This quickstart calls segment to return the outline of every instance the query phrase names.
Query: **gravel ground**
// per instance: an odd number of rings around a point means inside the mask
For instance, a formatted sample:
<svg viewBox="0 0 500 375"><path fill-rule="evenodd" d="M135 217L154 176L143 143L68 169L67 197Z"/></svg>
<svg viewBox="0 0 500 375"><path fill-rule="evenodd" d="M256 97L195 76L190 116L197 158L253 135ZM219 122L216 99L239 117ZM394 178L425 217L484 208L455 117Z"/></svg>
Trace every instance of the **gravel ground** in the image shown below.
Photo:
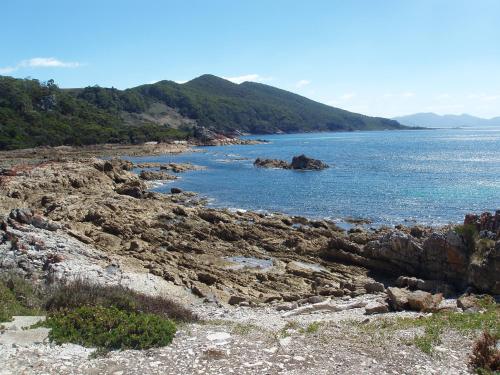
<svg viewBox="0 0 500 375"><path fill-rule="evenodd" d="M447 332L442 335L442 342L430 357L408 342L414 335L419 333L418 329L408 329L390 333L374 332L368 333L358 328L367 322L362 308L338 312L320 312L284 318L274 308L257 309L246 307L221 308L214 305L199 305L198 313L209 319L200 323L181 325L171 346L150 350L113 352L103 357L94 358L90 356L93 350L70 344L58 346L46 342L28 345L0 344L0 374L123 374L341 374L468 374L467 361L473 339L454 332ZM383 318L398 316L418 316L412 312L383 314ZM313 322L318 322L315 329L308 329ZM371 316L370 320L381 318Z"/></svg>

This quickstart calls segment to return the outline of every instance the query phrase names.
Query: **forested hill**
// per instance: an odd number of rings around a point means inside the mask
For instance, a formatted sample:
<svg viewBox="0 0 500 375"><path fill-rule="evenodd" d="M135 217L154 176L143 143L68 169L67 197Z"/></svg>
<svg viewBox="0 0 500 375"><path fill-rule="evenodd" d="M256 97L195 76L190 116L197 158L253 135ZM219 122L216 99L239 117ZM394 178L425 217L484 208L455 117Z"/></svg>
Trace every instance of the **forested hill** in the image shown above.
<svg viewBox="0 0 500 375"><path fill-rule="evenodd" d="M392 129L406 128L396 121L382 118L371 117L353 113L319 103L296 94L267 85L251 82L236 84L221 78L211 75L204 75L183 84L179 84L169 81L161 81L154 84L141 86L132 89L148 98L153 98L178 109L185 116L196 119L199 125L223 131L232 131L237 130L256 134L284 132L326 131Z"/></svg>
<svg viewBox="0 0 500 375"><path fill-rule="evenodd" d="M195 128L201 126L224 134L236 134L245 132L257 134L283 132L372 130L385 129L406 129L396 121L361 115L328 106L289 92L266 85L250 82L246 82L239 85L212 75L204 75L181 85L171 81L162 81L124 90L94 86L81 89L61 89L52 81L42 83L37 80L0 77L0 149L9 149L47 145L80 145L110 142L135 143L147 141L186 138L193 136Z"/></svg>

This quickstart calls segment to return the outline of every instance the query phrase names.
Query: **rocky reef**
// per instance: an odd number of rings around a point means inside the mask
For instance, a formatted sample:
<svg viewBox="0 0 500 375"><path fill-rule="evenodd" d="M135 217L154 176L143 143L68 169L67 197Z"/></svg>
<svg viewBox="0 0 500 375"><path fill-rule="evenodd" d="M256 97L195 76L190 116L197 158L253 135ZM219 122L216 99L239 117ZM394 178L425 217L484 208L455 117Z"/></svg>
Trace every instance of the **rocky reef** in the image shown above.
<svg viewBox="0 0 500 375"><path fill-rule="evenodd" d="M257 158L254 162L255 167L269 168L289 169L300 170L320 170L325 169L330 167L323 162L319 160L307 157L303 154L298 156L294 156L291 163L282 160L276 159L265 159Z"/></svg>
<svg viewBox="0 0 500 375"><path fill-rule="evenodd" d="M311 220L301 217L206 208L196 194L175 190L176 194L161 194L148 191L145 183L134 172L132 163L117 159L107 161L91 158L71 161L47 162L32 166L7 169L0 178L0 214L3 219L0 230L0 268L20 272L29 277L49 280L54 268L64 266L64 255L58 253L57 245L42 251L47 245L46 241L37 241L39 231L47 231L80 243L91 253L94 248L100 262L107 263L102 253L111 259L102 269L131 267L175 285L209 301L227 304L263 304L278 301L290 303L316 298L342 297L384 292L388 286L448 295L465 290L500 294L500 250L499 213L467 218L464 226L434 229L422 227L368 230L356 228L346 232L327 220ZM425 295L419 295L428 302L439 303Z"/></svg>

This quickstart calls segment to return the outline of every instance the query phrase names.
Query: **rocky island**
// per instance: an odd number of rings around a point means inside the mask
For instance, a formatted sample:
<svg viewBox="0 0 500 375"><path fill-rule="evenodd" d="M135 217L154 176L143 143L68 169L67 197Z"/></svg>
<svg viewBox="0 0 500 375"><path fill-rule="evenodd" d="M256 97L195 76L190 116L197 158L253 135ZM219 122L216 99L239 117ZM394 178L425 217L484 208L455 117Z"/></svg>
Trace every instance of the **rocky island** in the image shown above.
<svg viewBox="0 0 500 375"><path fill-rule="evenodd" d="M298 156L294 156L291 163L282 160L276 159L265 159L257 158L254 162L255 167L269 168L287 169L300 170L320 170L325 169L330 167L323 162L319 160L307 157L303 154Z"/></svg>

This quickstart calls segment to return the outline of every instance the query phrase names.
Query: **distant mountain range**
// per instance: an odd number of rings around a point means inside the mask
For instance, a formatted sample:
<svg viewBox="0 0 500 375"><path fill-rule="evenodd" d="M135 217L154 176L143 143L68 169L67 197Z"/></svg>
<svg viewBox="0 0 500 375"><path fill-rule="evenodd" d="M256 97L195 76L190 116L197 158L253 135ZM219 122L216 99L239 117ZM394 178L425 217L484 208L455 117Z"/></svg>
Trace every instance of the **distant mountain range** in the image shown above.
<svg viewBox="0 0 500 375"><path fill-rule="evenodd" d="M458 115L438 115L434 113L419 113L410 115L392 118L405 126L439 128L470 127L495 126L500 126L500 117L498 117L487 119L477 117L466 114Z"/></svg>
<svg viewBox="0 0 500 375"><path fill-rule="evenodd" d="M161 81L124 90L95 86L71 89L61 89L52 81L43 83L33 79L20 79L0 76L0 149L9 149L51 145L79 145L114 142L135 143L154 140L158 141L176 138L188 138L198 135L197 128L201 127L226 135L246 133L259 134L284 132L335 131L398 129L408 129L395 120L367 116L328 106L287 91L255 82L234 83L212 75L204 75L182 84L171 81Z"/></svg>

